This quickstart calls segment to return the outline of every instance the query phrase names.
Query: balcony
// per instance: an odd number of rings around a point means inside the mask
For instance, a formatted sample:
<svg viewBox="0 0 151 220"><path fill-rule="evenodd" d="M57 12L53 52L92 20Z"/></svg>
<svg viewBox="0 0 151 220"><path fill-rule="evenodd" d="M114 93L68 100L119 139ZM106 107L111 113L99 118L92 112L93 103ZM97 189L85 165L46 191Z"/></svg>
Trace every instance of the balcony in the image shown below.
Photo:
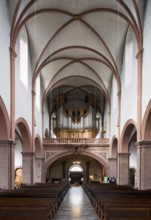
<svg viewBox="0 0 151 220"><path fill-rule="evenodd" d="M100 146L109 146L109 139L107 138L44 138L43 141L44 145L56 145L54 144L61 145L68 145L66 144L73 145L92 145L97 146L95 145Z"/></svg>

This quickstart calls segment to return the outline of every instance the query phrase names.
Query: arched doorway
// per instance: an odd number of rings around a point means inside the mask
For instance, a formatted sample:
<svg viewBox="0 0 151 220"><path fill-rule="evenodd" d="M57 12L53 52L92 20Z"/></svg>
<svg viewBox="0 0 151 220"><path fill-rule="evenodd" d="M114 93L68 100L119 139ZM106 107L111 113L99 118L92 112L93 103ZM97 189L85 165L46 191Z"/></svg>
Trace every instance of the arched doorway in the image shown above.
<svg viewBox="0 0 151 220"><path fill-rule="evenodd" d="M68 180L71 184L75 184L78 185L83 183L84 179L84 170L82 166L80 165L80 161L73 161L73 164L69 167L68 176Z"/></svg>

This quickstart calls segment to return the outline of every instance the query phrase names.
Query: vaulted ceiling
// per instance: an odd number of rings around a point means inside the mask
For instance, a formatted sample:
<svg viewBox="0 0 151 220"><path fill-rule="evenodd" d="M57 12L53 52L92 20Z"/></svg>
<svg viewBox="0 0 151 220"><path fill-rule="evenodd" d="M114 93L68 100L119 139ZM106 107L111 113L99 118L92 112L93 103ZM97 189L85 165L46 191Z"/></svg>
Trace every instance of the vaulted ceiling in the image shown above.
<svg viewBox="0 0 151 220"><path fill-rule="evenodd" d="M33 83L39 73L42 80L43 96L48 98L51 102L50 106L53 105L52 98L51 98L55 88L61 88L57 90L61 93L69 93L75 89L81 91L84 93L92 93L96 92L96 87L100 92L96 93L100 106L105 105L105 99L110 105L111 87L112 78L114 77L117 82L117 91L120 90L120 75L122 63L125 40L128 31L132 31L136 36L135 25L138 20L136 8L133 0L118 1L114 0L39 0L35 1L23 0L22 6L19 13L27 6L25 13L21 18L20 23L25 24L29 40L31 54L33 73ZM143 11L144 1L137 1L140 13Z"/></svg>

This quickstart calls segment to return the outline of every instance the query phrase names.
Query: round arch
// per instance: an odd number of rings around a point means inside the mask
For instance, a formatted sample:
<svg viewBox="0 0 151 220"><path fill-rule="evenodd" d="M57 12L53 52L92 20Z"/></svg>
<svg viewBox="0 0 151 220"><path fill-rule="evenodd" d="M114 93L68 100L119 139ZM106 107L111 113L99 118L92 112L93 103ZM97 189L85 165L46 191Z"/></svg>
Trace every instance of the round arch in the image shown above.
<svg viewBox="0 0 151 220"><path fill-rule="evenodd" d="M84 170L82 166L80 164L76 165L77 164L74 164L70 165L71 166L67 169L70 171L77 171L82 172Z"/></svg>
<svg viewBox="0 0 151 220"><path fill-rule="evenodd" d="M111 157L115 158L118 152L118 140L116 136L114 135L111 142Z"/></svg>
<svg viewBox="0 0 151 220"><path fill-rule="evenodd" d="M35 145L35 149L36 157L41 157L42 155L42 148L41 139L39 135L36 135L34 142Z"/></svg>
<svg viewBox="0 0 151 220"><path fill-rule="evenodd" d="M8 140L10 137L10 123L8 113L5 105L1 96L0 97L0 140Z"/></svg>
<svg viewBox="0 0 151 220"><path fill-rule="evenodd" d="M28 125L25 119L23 118L19 118L16 120L15 127L15 128L19 127L18 128L21 134L23 143L23 152L31 152L32 150L32 144L30 130Z"/></svg>
<svg viewBox="0 0 151 220"><path fill-rule="evenodd" d="M65 156L67 156L73 154L73 152L66 152L68 151L58 154L56 152L56 155L46 161L44 165L44 173L48 173L47 172L48 167L52 165L55 161ZM89 156L89 157L94 159L100 164L103 166L105 171L105 175L107 175L108 171L108 167L107 163L104 159L99 157L99 156L96 155L91 153L92 152L81 152L80 154L82 155Z"/></svg>
<svg viewBox="0 0 151 220"><path fill-rule="evenodd" d="M151 141L151 99L150 102L149 102L145 112L143 121L142 126L142 136L143 140L150 141Z"/></svg>
<svg viewBox="0 0 151 220"><path fill-rule="evenodd" d="M129 151L129 144L132 132L134 129L134 127L137 131L136 126L137 128L136 123L133 119L129 119L131 120L128 120L123 128L123 130L121 135L120 146L120 152L123 153L128 153Z"/></svg>

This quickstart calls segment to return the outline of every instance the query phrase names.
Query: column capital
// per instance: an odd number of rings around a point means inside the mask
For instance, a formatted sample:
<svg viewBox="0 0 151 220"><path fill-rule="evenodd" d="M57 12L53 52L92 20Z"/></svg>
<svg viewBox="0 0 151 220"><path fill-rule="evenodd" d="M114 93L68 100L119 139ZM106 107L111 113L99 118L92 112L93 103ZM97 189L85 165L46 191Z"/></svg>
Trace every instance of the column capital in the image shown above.
<svg viewBox="0 0 151 220"><path fill-rule="evenodd" d="M22 156L27 157L34 157L35 155L35 153L33 152L21 152Z"/></svg>
<svg viewBox="0 0 151 220"><path fill-rule="evenodd" d="M137 148L151 148L151 141L147 141L143 140L142 141L136 142L135 145Z"/></svg>
<svg viewBox="0 0 151 220"><path fill-rule="evenodd" d="M33 93L31 94L35 96L36 94L35 90L30 91Z"/></svg>
<svg viewBox="0 0 151 220"><path fill-rule="evenodd" d="M126 156L130 155L130 153L118 153L117 156Z"/></svg>
<svg viewBox="0 0 151 220"><path fill-rule="evenodd" d="M9 147L7 146L11 147L15 147L16 143L16 142L10 139L11 140L0 140L0 147Z"/></svg>
<svg viewBox="0 0 151 220"><path fill-rule="evenodd" d="M140 58L139 57L143 55L144 48L140 48L137 53L136 55L136 59Z"/></svg>
<svg viewBox="0 0 151 220"><path fill-rule="evenodd" d="M44 160L45 162L45 158L43 157L35 157L35 160Z"/></svg>
<svg viewBox="0 0 151 220"><path fill-rule="evenodd" d="M117 161L117 158L113 157L115 158L108 158L108 161Z"/></svg>
<svg viewBox="0 0 151 220"><path fill-rule="evenodd" d="M16 59L17 55L17 54L14 48L15 47L10 46L9 49L11 54L12 53Z"/></svg>

